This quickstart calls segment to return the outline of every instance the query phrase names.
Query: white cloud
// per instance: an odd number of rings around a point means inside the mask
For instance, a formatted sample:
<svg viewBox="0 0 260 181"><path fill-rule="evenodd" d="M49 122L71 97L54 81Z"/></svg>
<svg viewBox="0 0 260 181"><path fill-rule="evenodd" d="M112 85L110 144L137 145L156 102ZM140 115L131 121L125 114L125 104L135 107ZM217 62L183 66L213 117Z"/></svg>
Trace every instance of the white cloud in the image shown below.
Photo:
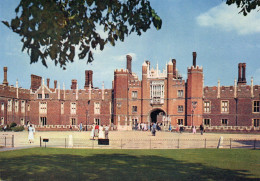
<svg viewBox="0 0 260 181"><path fill-rule="evenodd" d="M241 35L251 34L256 33L260 33L260 15L257 11L253 11L248 14L247 16L243 16L243 14L239 14L237 13L241 10L234 5L229 6L224 3L224 2L219 5L213 8L206 12L201 14L197 17L196 18L197 23L201 26L208 27L212 27L221 29L225 31L234 31Z"/></svg>

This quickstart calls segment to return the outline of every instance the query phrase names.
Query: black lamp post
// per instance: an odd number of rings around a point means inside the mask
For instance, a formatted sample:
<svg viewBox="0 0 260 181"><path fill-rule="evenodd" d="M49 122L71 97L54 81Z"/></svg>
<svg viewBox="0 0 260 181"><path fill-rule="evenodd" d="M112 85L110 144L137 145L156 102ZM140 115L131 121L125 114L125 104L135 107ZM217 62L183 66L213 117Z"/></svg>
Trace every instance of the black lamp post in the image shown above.
<svg viewBox="0 0 260 181"><path fill-rule="evenodd" d="M192 128L193 126L193 115L197 105L197 101L192 101Z"/></svg>

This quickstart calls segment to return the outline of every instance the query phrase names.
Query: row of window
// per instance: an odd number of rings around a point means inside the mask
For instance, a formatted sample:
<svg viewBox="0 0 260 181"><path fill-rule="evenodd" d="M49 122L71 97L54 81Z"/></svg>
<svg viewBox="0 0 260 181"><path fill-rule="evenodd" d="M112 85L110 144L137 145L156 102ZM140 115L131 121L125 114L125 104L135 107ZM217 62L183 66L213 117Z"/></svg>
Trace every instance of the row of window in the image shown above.
<svg viewBox="0 0 260 181"><path fill-rule="evenodd" d="M183 112L184 110L184 109L183 105L178 105L177 109L178 107L178 112ZM137 106L132 106L132 111L133 113L137 112Z"/></svg>
<svg viewBox="0 0 260 181"><path fill-rule="evenodd" d="M39 105L39 113L42 114L47 114L47 102L40 102ZM74 115L77 113L76 109L77 111L77 106L75 102L71 102L70 105L70 114ZM95 102L94 105L94 114L100 114L100 104L99 102ZM64 114L64 102L62 102L61 105L61 114Z"/></svg>
<svg viewBox="0 0 260 181"><path fill-rule="evenodd" d="M255 127L259 127L260 123L260 119L253 119L252 121L252 125ZM228 126L228 121L229 123L228 119L221 119L221 126ZM204 119L204 121L203 122L205 126L210 126L211 124L211 119Z"/></svg>
<svg viewBox="0 0 260 181"><path fill-rule="evenodd" d="M221 113L229 113L229 101L221 101ZM260 101L253 101L252 104L252 112L255 113L259 113L260 111ZM209 101L204 101L204 113L210 113L211 111L211 102Z"/></svg>
<svg viewBox="0 0 260 181"><path fill-rule="evenodd" d="M48 99L50 98L48 93L44 94L45 97L43 98ZM42 94L38 94L38 99L42 99L43 97L43 95Z"/></svg>
<svg viewBox="0 0 260 181"><path fill-rule="evenodd" d="M151 99L153 99L155 97L159 98L163 98L164 96L163 97L164 93L164 85L151 85L151 89L150 94ZM184 96L183 91L184 90L178 90L177 92L177 96L180 98L182 98ZM137 99L138 97L138 91L132 91L132 99Z"/></svg>
<svg viewBox="0 0 260 181"><path fill-rule="evenodd" d="M10 112L13 110L13 105L12 101L13 103L12 99L8 99L7 104L7 111ZM19 111L19 100L14 100L14 110L17 114ZM25 113L25 102L23 99L21 102L21 108L20 106L21 112L21 113ZM1 105L1 111L4 111L5 109L4 102L2 102Z"/></svg>

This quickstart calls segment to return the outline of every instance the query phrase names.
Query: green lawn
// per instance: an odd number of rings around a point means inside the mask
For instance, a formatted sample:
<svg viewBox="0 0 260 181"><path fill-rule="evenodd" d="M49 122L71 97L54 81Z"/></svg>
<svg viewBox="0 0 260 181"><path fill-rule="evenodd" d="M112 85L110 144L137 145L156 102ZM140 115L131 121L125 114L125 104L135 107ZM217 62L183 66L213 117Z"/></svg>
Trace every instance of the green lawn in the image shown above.
<svg viewBox="0 0 260 181"><path fill-rule="evenodd" d="M208 149L174 150L120 150L76 149L42 148L35 148L31 149L19 150L4 152L0 152L0 180L46 180L50 181L55 180L122 180L189 180L245 180L249 179L260 180L260 150L234 149Z"/></svg>

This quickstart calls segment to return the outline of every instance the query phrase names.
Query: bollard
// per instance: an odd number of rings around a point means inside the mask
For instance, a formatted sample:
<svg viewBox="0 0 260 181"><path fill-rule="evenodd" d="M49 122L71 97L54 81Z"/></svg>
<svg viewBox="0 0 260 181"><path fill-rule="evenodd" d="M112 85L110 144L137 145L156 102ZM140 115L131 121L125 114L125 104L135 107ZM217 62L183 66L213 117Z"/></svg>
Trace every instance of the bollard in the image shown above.
<svg viewBox="0 0 260 181"><path fill-rule="evenodd" d="M40 135L40 147L42 147L42 140Z"/></svg>
<svg viewBox="0 0 260 181"><path fill-rule="evenodd" d="M230 137L230 149L232 149L232 139Z"/></svg>
<svg viewBox="0 0 260 181"><path fill-rule="evenodd" d="M256 149L256 138L254 141L254 149Z"/></svg>
<svg viewBox="0 0 260 181"><path fill-rule="evenodd" d="M14 147L14 135L12 135L12 147Z"/></svg>

